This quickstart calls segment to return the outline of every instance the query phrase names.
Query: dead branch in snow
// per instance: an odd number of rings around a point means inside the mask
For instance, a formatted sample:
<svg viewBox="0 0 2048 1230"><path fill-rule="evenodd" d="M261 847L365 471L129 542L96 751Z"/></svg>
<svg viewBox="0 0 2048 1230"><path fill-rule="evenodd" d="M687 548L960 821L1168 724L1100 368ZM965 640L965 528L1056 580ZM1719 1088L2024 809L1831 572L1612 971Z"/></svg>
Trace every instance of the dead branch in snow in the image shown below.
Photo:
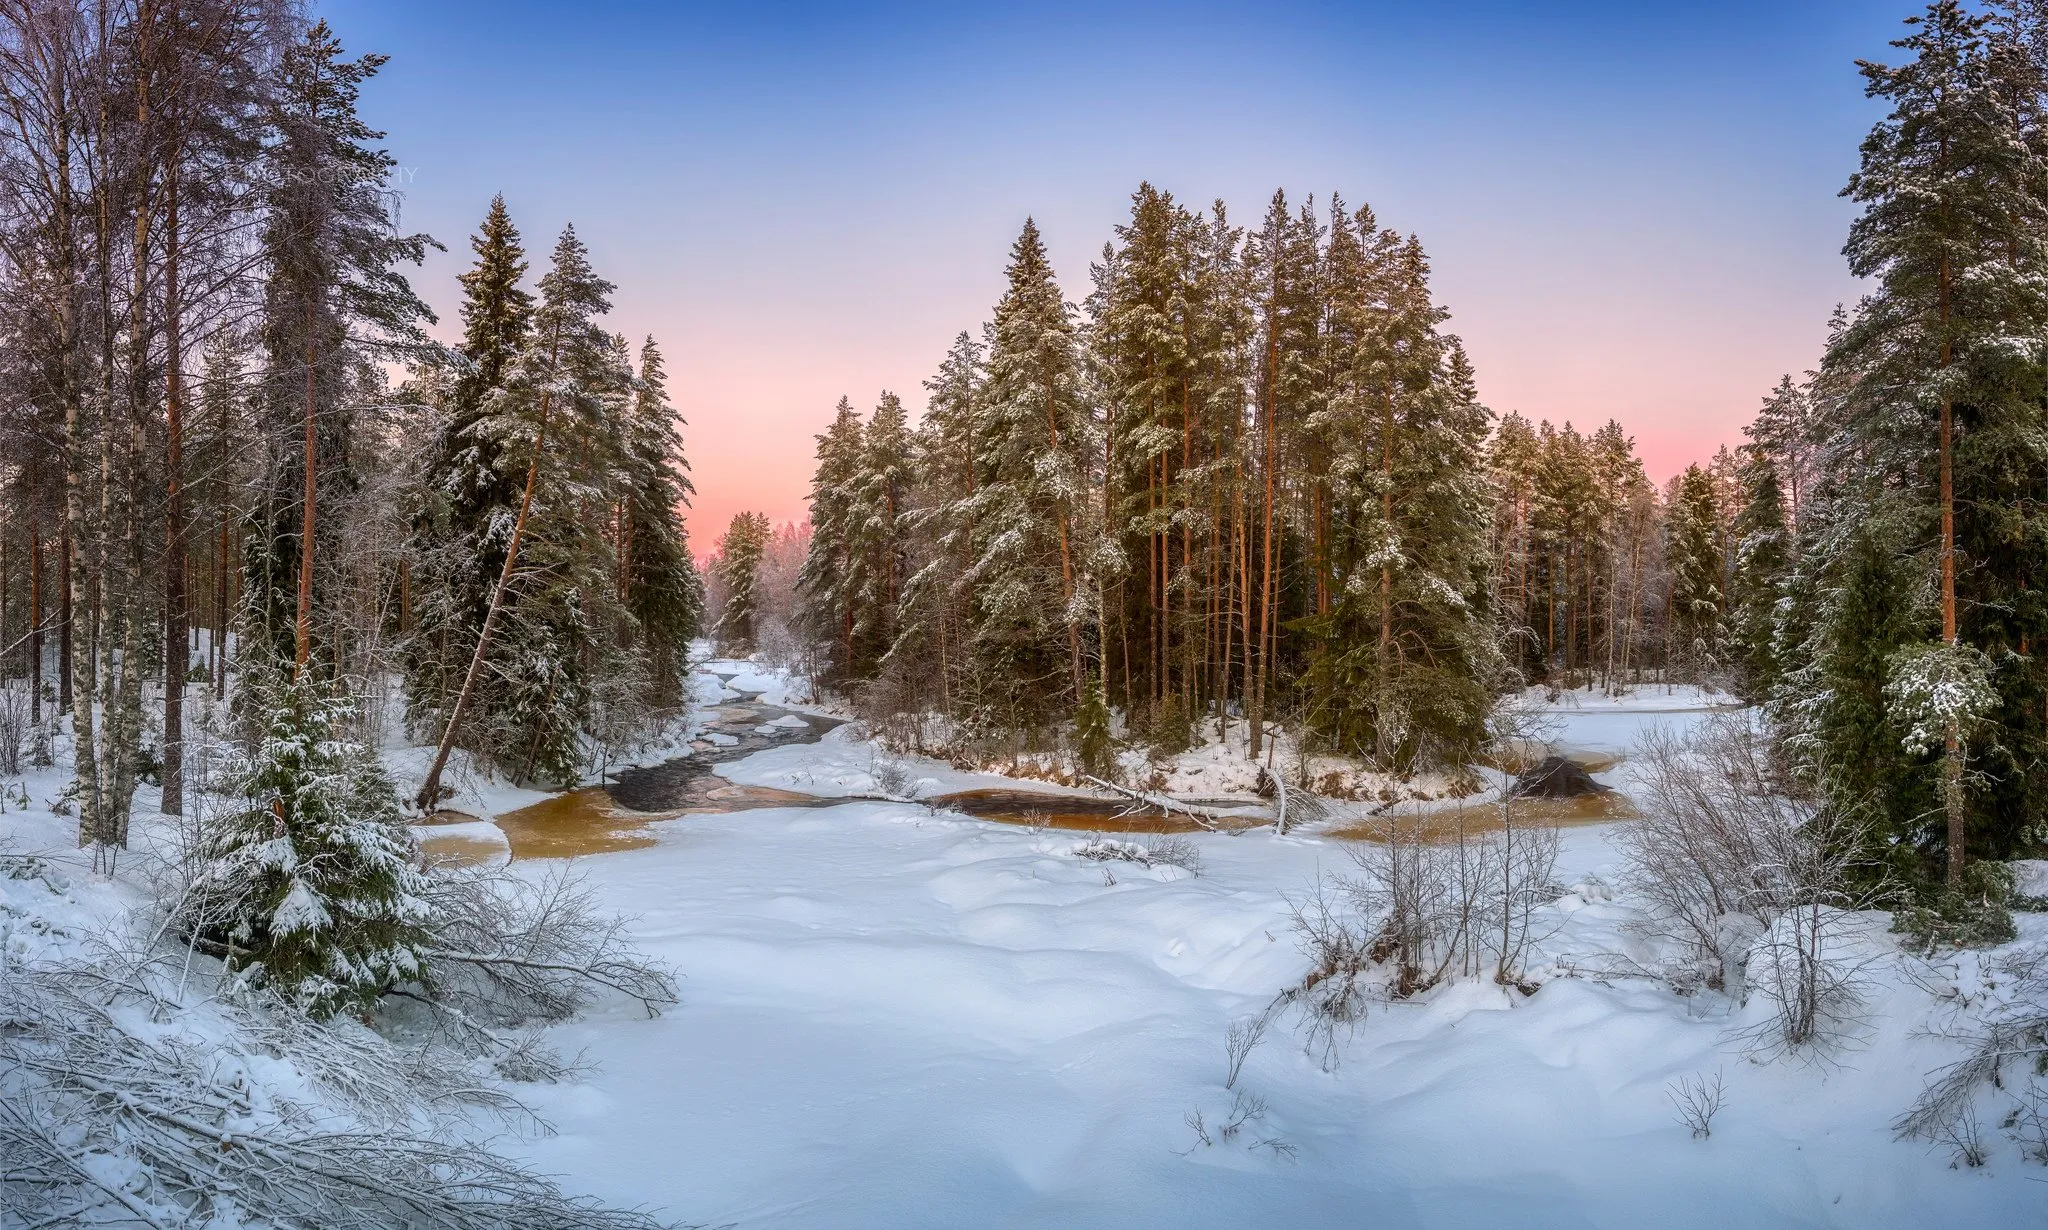
<svg viewBox="0 0 2048 1230"><path fill-rule="evenodd" d="M424 951L426 1000L470 1024L498 1027L568 1019L607 992L635 1000L651 1017L678 1000L674 972L636 950L624 933L627 920L604 910L584 882L566 869L551 871L535 882L503 868L467 868L433 876L429 944Z"/></svg>
<svg viewBox="0 0 2048 1230"><path fill-rule="evenodd" d="M1117 785L1093 776L1083 776L1084 781L1125 799L1137 807L1149 807L1169 815L1182 815L1208 831L1236 834L1245 830L1223 828L1216 822L1242 818L1234 814L1181 801L1166 795L1140 791Z"/></svg>
<svg viewBox="0 0 2048 1230"><path fill-rule="evenodd" d="M286 1227L381 1230L394 1225L526 1230L653 1230L664 1223L641 1211L610 1209L574 1196L492 1152L460 1107L501 1108L505 1099L462 1070L421 1065L347 1021L322 1025L258 997L227 995L186 1007L168 997L169 963L137 963L135 979L124 983L75 962L15 967L0 982L0 1193L0 1201L26 1225L100 1222L182 1227L223 1220ZM279 1064L287 1064L300 1078L280 1080Z"/></svg>

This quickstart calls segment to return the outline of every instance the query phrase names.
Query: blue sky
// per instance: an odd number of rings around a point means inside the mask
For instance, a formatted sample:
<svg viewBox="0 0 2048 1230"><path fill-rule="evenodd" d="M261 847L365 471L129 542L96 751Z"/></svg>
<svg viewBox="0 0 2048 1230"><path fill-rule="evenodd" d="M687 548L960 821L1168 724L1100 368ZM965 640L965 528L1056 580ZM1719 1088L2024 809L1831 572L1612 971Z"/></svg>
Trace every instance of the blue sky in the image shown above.
<svg viewBox="0 0 2048 1230"><path fill-rule="evenodd" d="M700 548L741 507L799 517L813 442L842 392L866 407L887 387L913 403L955 332L978 325L1000 293L1006 249L1027 214L1038 218L1070 299L1141 179L1196 204L1221 196L1248 222L1277 188L1372 205L1382 224L1421 235L1489 406L1584 425L1620 418L1660 479L1738 433L1778 373L1813 363L1830 306L1856 293L1838 254L1851 211L1837 196L1877 107L1863 98L1854 59L1885 56L1910 7L1895 2L1179 5L578 5L350 0L321 6L349 49L393 57L363 101L409 178L404 221L449 245L416 279L453 338L454 275L491 194L502 190L536 258L572 220L619 291L614 325L664 343L697 475Z"/></svg>

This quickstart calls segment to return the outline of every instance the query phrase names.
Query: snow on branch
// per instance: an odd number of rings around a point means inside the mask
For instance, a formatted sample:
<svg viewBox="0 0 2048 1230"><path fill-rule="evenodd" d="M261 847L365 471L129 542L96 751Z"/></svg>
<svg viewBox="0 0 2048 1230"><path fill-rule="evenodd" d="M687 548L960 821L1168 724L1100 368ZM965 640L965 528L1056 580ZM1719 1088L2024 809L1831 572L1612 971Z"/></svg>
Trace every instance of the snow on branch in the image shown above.
<svg viewBox="0 0 2048 1230"><path fill-rule="evenodd" d="M645 1212L613 1209L562 1192L554 1183L499 1156L467 1131L452 1102L490 1105L495 1095L468 1087L465 1072L406 1071L402 1057L350 1022L323 1025L269 996L225 996L184 1007L151 982L151 962L125 982L77 961L10 968L0 989L0 1202L25 1224L137 1224L164 1228L227 1224L372 1230L397 1225L524 1230L651 1230L665 1224Z"/></svg>

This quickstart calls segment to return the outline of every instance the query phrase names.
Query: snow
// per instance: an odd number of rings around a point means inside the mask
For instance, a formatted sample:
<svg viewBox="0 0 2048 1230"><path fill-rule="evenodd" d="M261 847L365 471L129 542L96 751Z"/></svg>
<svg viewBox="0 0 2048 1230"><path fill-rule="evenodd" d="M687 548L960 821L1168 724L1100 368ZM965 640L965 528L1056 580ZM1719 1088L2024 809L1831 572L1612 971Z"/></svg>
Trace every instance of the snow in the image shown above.
<svg viewBox="0 0 2048 1230"><path fill-rule="evenodd" d="M1889 1124L1958 1046L1928 1033L1988 983L1988 957L1965 953L1945 966L1908 966L1874 915L1863 931L1875 996L1871 1030L1832 1063L1753 1062L1734 1036L1764 1009L1705 993L1684 999L1657 982L1563 976L1562 962L1642 952L1608 828L1564 829L1558 879L1571 890L1545 910L1533 997L1477 982L1451 983L1409 1004L1377 1005L1338 1045L1334 1070L1305 1050L1299 1021L1283 1014L1227 1091L1224 1037L1308 969L1288 924L1288 904L1323 874L1351 870L1344 842L1307 836L1192 834L1202 871L1079 857L1087 835L980 822L918 804L854 800L835 806L688 816L649 825L656 844L578 862L602 900L633 917L631 935L683 972L683 1002L655 1020L618 1004L548 1031L551 1045L592 1061L586 1075L520 1090L560 1131L507 1146L575 1190L694 1222L764 1227L1138 1226L1913 1227L2041 1225L2043 1172L1988 1122L1989 1165L1952 1170L1946 1152L1892 1138ZM144 899L149 850L170 822L138 814L138 845L115 880L93 877L75 844L74 820L50 811L66 775L48 768L25 780L32 807L0 814L0 850L48 859L42 878L0 881L0 960L39 960L74 952ZM834 797L873 793L878 751L842 726L812 745L782 744L720 769L731 780ZM1631 698L1559 698L1559 741L1597 753L1624 753L1647 724L1697 722L1722 700L1646 689ZM1673 1080L1721 1073L1729 1098L1708 1140L1692 1140L1665 1097ZM982 787L1063 789L904 758L921 796ZM465 780L462 809L486 818L539 793ZM1264 1100L1265 1113L1228 1141L1220 1136L1240 1090ZM2020 915L2023 944L2048 943L2048 915ZM420 830L475 840L497 832L482 821ZM2019 867L2022 891L2048 890L2048 864ZM698 678L696 701L714 705L727 690ZM1198 1111L1215 1143L1203 1146L1186 1119Z"/></svg>
<svg viewBox="0 0 2048 1230"><path fill-rule="evenodd" d="M850 726L838 726L814 744L791 744L764 750L742 760L717 766L716 773L739 785L785 789L830 798L884 794L874 777L878 759L899 761L910 774L910 795L925 798L977 789L1029 790L1081 796L1090 792L1033 779L1007 777L994 773L957 770L934 759L884 754Z"/></svg>
<svg viewBox="0 0 2048 1230"><path fill-rule="evenodd" d="M1336 1071L1322 1070L1285 1019L1246 1065L1242 1083L1269 1104L1258 1134L1293 1145L1293 1161L1236 1142L1200 1148L1183 1118L1198 1108L1212 1125L1228 1112L1223 1035L1305 970L1287 927L1285 895L1348 862L1336 842L1200 835L1203 875L1115 864L1115 883L1073 853L1074 837L952 818L911 805L859 802L823 810L758 811L664 822L658 845L585 863L610 903L639 917L635 935L686 971L685 1004L661 1019L597 1018L556 1030L556 1042L599 1063L589 1082L536 1091L561 1135L527 1146L531 1160L615 1201L655 1203L697 1219L762 1227L1250 1225L1553 1226L1993 1226L2038 1216L2037 1176L2007 1143L1988 1173L1955 1171L1923 1145L1893 1141L1887 1125L1947 1051L1915 1032L1936 1008L1925 991L1889 982L1876 1035L1838 1066L1748 1062L1728 1036L1756 1010L1678 997L1655 983L1553 978L1528 999L1482 984L1451 985L1424 1002L1378 1008L1343 1042ZM1628 908L1573 896L1559 912L1550 952L1618 950ZM1664 1098L1672 1079L1721 1071L1730 1100L1708 1141L1692 1141ZM1599 829L1566 833L1565 875L1614 883L1616 859Z"/></svg>

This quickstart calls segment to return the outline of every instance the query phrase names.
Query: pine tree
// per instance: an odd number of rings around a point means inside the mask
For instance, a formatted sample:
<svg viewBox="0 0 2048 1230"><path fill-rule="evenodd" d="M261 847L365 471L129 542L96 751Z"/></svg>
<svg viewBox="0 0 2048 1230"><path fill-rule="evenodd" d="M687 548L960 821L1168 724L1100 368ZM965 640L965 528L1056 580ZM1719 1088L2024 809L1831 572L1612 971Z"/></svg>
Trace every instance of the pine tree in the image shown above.
<svg viewBox="0 0 2048 1230"><path fill-rule="evenodd" d="M632 617L653 686L650 702L658 706L673 705L680 694L681 670L689 643L701 629L704 588L692 560L683 512L693 492L679 428L682 422L668 399L665 371L658 346L651 335L644 341L630 412L624 425L624 491L619 510L618 548L625 605Z"/></svg>
<svg viewBox="0 0 2048 1230"><path fill-rule="evenodd" d="M1286 676L1281 659L1287 591L1282 578L1288 555L1285 475L1315 414L1323 384L1320 328L1323 312L1320 230L1308 201L1299 211L1291 209L1283 191L1274 193L1261 227L1248 237L1244 275L1252 293L1256 347L1253 420L1244 437L1243 471L1255 485L1248 491L1245 534L1246 698L1250 756L1258 757L1264 739L1269 693L1278 691Z"/></svg>
<svg viewBox="0 0 2048 1230"><path fill-rule="evenodd" d="M1116 630L1103 629L1105 655L1134 642L1120 666L1128 705L1149 709L1166 703L1174 657L1174 549L1182 546L1179 568L1187 568L1185 544L1172 531L1185 521L1194 497L1187 480L1194 438L1198 376L1192 360L1202 327L1195 283L1196 221L1148 182L1134 193L1130 220L1116 229L1117 245L1108 248L1095 272L1098 289L1090 299L1092 352L1100 374L1105 425L1102 506L1106 533L1095 569L1108 594Z"/></svg>
<svg viewBox="0 0 2048 1230"><path fill-rule="evenodd" d="M1681 475L1670 512L1666 548L1671 573L1673 657L1697 676L1716 672L1723 664L1724 559L1721 528L1722 521L1712 477L1701 466L1693 465Z"/></svg>
<svg viewBox="0 0 2048 1230"><path fill-rule="evenodd" d="M1327 458L1327 597L1305 627L1314 637L1305 678L1311 721L1336 747L1394 769L1422 764L1464 764L1477 749L1499 666L1487 589L1491 578L1482 457L1489 415L1477 402L1469 367L1456 340L1438 332L1447 314L1432 302L1420 244L1376 228L1368 212L1351 217L1334 207L1328 274L1331 385L1326 409L1316 417Z"/></svg>
<svg viewBox="0 0 2048 1230"><path fill-rule="evenodd" d="M392 784L371 751L342 737L349 707L324 685L308 678L273 675L243 677L255 710L266 715L265 728L234 786L238 805L213 821L205 834L205 868L197 889L208 901L204 915L229 947L231 967L253 972L304 1010L319 1017L368 1006L395 983L417 980L425 914L423 873L416 868L417 846L400 816Z"/></svg>
<svg viewBox="0 0 2048 1230"><path fill-rule="evenodd" d="M975 559L968 576L974 592L971 646L973 686L986 704L1013 730L1071 714L1081 697L1083 627L1092 620L1084 575L1085 550L1076 537L1085 509L1092 423L1082 396L1082 377L1073 314L1059 292L1037 228L1028 219L1011 252L1007 292L997 306L980 406L979 467L983 480L973 499Z"/></svg>
<svg viewBox="0 0 2048 1230"><path fill-rule="evenodd" d="M761 564L772 530L766 514L744 511L734 517L720 543L714 569L724 591L724 607L712 633L722 653L732 658L752 653L758 641L761 600L758 584Z"/></svg>
<svg viewBox="0 0 2048 1230"><path fill-rule="evenodd" d="M261 534L252 539L246 562L250 649L288 659L301 672L312 662L314 629L335 630L340 624L324 609L323 561L332 557L333 528L319 518L323 495L336 500L354 487L352 438L358 406L351 395L361 361L403 354L426 341L421 323L433 318L394 266L421 260L430 238L396 232L384 183L395 164L356 112L359 89L386 61L379 54L348 61L328 25L318 21L283 56L279 77L264 253L267 269L261 333L265 356L262 398L272 466Z"/></svg>
<svg viewBox="0 0 2048 1230"><path fill-rule="evenodd" d="M1729 656L1741 672L1743 695L1755 701L1772 695L1778 684L1776 637L1779 603L1790 570L1791 544L1785 516L1785 503L1772 458L1759 452L1752 454L1746 467L1742 510L1733 523L1737 545L1729 611Z"/></svg>
<svg viewBox="0 0 2048 1230"><path fill-rule="evenodd" d="M802 601L800 622L820 644L828 647L818 672L819 682L841 688L856 677L855 626L859 614L849 582L853 569L854 520L859 506L859 484L863 455L862 424L848 397L841 397L831 428L816 437L817 461L810 501L812 536L798 584Z"/></svg>
<svg viewBox="0 0 2048 1230"><path fill-rule="evenodd" d="M1871 480L1845 493L1852 504L1838 522L1896 522L1935 601L1923 630L1896 647L1887 667L1900 728L1920 733L1929 719L1946 725L1933 754L1941 760L1944 831L1928 840L1944 854L1947 890L1959 893L1973 839L2003 853L2029 828L2048 821L2038 787L2045 746L2038 708L2048 677L2033 647L2048 633L2048 610L2039 599L2039 544L2048 533L2041 497L2048 468L2048 433L2037 352L2013 340L2048 338L2048 137L2040 113L2043 65L2016 25L1939 0L1894 45L1910 55L1901 65L1862 64L1868 93L1893 107L1863 143L1861 166L1844 192L1862 207L1845 248L1852 272L1876 284L1830 350L1828 366L1854 373L1842 430ZM1930 672L1947 678L1991 680L1968 711L1910 712L1917 689L1903 684ZM1984 787L1974 789L1966 766L1976 754ZM1911 817L1892 817L1899 831L1911 828Z"/></svg>

